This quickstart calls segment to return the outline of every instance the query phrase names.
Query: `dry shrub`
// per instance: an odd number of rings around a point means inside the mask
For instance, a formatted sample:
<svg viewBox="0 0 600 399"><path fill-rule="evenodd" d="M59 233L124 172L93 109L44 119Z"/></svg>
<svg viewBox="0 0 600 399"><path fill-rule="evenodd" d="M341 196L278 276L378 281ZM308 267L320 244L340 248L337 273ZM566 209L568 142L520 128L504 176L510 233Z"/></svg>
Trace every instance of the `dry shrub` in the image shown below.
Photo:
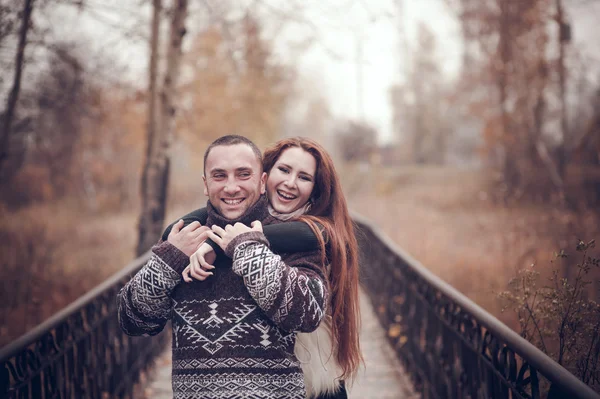
<svg viewBox="0 0 600 399"><path fill-rule="evenodd" d="M34 212L28 213L9 214L7 210L2 208L0 218L4 221L0 227L0 251L2 255L2 265L0 279L3 285L0 295L2 303L2 339L13 337L31 328L41 319L49 315L49 307L55 307L57 303L64 306L67 293L63 290L57 290L58 295L48 295L49 289L63 281L61 274L51 266L55 263L58 241L58 237L52 235L44 214Z"/></svg>
<svg viewBox="0 0 600 399"><path fill-rule="evenodd" d="M10 181L10 187L4 187L5 193L10 194L4 196L3 201L13 206L37 202L48 201L55 195L54 190L50 182L50 174L47 168L37 165L24 165Z"/></svg>
<svg viewBox="0 0 600 399"><path fill-rule="evenodd" d="M0 345L6 344L40 323L100 283L129 262L132 258L136 236L134 212L115 214L91 215L76 203L63 202L32 206L12 212L0 207L0 252L2 256L2 265L0 272L2 307L0 311L2 323Z"/></svg>
<svg viewBox="0 0 600 399"><path fill-rule="evenodd" d="M563 267L553 268L551 277L546 280L541 278L540 272L533 265L518 272L517 276L510 280L509 289L498 294L498 298L504 305L503 310L509 309L517 316L520 334L595 390L600 392L600 304L589 298L594 296L593 285L598 285L600 278L593 279L591 271L598 271L600 264L600 258L590 256L595 244L594 240L587 243L580 241L575 250L580 253L573 257L580 263L563 262L575 271L573 278L562 277ZM567 261L568 255L563 250L554 256L560 260Z"/></svg>

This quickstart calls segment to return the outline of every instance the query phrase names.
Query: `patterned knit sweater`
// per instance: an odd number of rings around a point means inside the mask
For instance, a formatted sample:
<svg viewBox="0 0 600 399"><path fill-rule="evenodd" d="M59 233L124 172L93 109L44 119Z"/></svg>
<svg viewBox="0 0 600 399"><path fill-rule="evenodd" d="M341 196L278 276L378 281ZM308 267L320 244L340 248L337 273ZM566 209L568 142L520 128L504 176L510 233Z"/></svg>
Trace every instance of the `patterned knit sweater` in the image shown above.
<svg viewBox="0 0 600 399"><path fill-rule="evenodd" d="M256 232L241 234L229 244L226 252L229 257L222 257L215 262L214 275L203 282L182 283L181 273L189 263L189 258L168 242L162 242L154 247L152 257L122 290L118 297L120 327L129 335L156 334L162 330L168 320L172 320L173 338L173 361L172 382L174 398L305 398L305 390L300 363L293 353L296 332L309 332L315 330L324 316L328 298L328 292L318 251L278 256L271 251L264 235ZM215 224L221 226L239 221L248 225L255 220L262 220L264 225L278 222L268 215L266 197L262 198L238 220L230 221L222 218L209 203L207 226Z"/></svg>

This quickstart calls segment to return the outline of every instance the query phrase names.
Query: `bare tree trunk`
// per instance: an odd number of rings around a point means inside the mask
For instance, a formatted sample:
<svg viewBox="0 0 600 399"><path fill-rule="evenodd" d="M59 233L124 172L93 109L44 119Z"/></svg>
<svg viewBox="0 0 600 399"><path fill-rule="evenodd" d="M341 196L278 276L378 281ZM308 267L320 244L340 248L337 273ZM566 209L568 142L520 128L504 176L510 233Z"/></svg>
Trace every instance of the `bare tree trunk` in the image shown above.
<svg viewBox="0 0 600 399"><path fill-rule="evenodd" d="M0 133L0 173L9 153L9 141L13 121L16 107L20 93L22 74L24 67L24 55L27 42L27 35L28 33L35 0L25 0L23 10L15 63L15 70L12 87L8 97L2 125L2 130Z"/></svg>
<svg viewBox="0 0 600 399"><path fill-rule="evenodd" d="M500 71L498 71L497 82L499 93L499 104L501 116L502 134L504 145L503 173L505 182L509 188L506 194L508 195L518 187L519 183L519 176L514 153L517 141L516 132L510 127L510 118L507 110L508 92L508 66L512 59L512 54L510 44L510 24L511 20L510 9L510 5L505 1L500 1L500 20L499 41Z"/></svg>
<svg viewBox="0 0 600 399"><path fill-rule="evenodd" d="M157 107L158 94L157 87L158 53L159 41L160 21L162 9L162 4L161 0L153 0L153 17L151 27L149 70L147 130L147 149L144 167L142 172L141 187L141 191L142 209L138 227L139 231L138 242L136 253L139 256L149 248L148 241L152 240L153 210L157 208L156 199L152 189L152 183L149 181L152 175L151 171L153 162L156 144L156 132L159 126Z"/></svg>
<svg viewBox="0 0 600 399"><path fill-rule="evenodd" d="M556 0L556 7L557 11L556 18L559 28L559 52L558 67L560 91L561 111L561 124L562 142L558 149L557 161L558 172L561 178L561 181L564 181L566 168L567 157L566 150L569 137L568 130L568 120L566 98L566 81L565 58L565 48L566 44L570 39L570 26L564 22L564 12L562 4L562 0Z"/></svg>
<svg viewBox="0 0 600 399"><path fill-rule="evenodd" d="M136 251L139 256L152 246L162 234L166 205L170 162L169 151L173 137L173 132L175 124L175 114L176 108L174 103L175 91L182 55L182 43L186 30L184 26L188 7L188 0L176 0L171 15L171 23L167 55L167 65L162 88L160 94L160 107L156 106L156 98L150 100L150 111L152 115L160 108L160 115L153 120L148 120L154 127L148 129L149 137L148 155L142 182L142 196L143 206L139 224L139 237ZM160 15L160 0L154 0L155 12L155 18L160 16L156 14L158 5ZM155 91L150 95L155 96L156 88L150 80L150 89ZM154 56L156 59L156 48L152 47ZM152 70L152 60L150 70L156 74L156 69ZM153 19L153 42L155 24Z"/></svg>

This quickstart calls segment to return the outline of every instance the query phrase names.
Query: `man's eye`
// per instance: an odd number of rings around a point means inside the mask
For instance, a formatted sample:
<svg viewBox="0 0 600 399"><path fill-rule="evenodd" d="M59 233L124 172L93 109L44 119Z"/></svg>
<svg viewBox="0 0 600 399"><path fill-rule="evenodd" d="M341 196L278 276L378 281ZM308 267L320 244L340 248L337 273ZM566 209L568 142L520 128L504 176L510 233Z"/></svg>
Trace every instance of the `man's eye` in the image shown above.
<svg viewBox="0 0 600 399"><path fill-rule="evenodd" d="M221 179L225 178L225 175L223 174L217 174L213 175L213 178L216 179Z"/></svg>
<svg viewBox="0 0 600 399"><path fill-rule="evenodd" d="M243 172L238 175L242 178L248 178L252 175L248 172Z"/></svg>

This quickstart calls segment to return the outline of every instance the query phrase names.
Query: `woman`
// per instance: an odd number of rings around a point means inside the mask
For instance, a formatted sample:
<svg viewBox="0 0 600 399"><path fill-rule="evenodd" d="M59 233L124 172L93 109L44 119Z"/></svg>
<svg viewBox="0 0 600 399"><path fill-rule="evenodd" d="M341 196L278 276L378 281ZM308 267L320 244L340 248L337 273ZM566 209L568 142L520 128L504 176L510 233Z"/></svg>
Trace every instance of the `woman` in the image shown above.
<svg viewBox="0 0 600 399"><path fill-rule="evenodd" d="M270 205L269 211L272 216L280 220L296 220L306 223L314 232L319 244L324 264L328 264L328 280L331 296L328 316L315 332L307 334L298 333L295 352L303 366L308 396L322 398L347 397L344 385L338 381L352 380L362 359L359 343L358 262L356 239L339 179L330 156L318 143L306 138L283 139L264 152L263 167L268 176L267 193ZM184 273L184 281L191 281L190 274L202 280L210 276L211 264L215 256L210 246L204 245L190 259L191 263ZM220 229L210 233L211 238L224 249L234 237ZM322 236L322 232L327 238L327 244Z"/></svg>

